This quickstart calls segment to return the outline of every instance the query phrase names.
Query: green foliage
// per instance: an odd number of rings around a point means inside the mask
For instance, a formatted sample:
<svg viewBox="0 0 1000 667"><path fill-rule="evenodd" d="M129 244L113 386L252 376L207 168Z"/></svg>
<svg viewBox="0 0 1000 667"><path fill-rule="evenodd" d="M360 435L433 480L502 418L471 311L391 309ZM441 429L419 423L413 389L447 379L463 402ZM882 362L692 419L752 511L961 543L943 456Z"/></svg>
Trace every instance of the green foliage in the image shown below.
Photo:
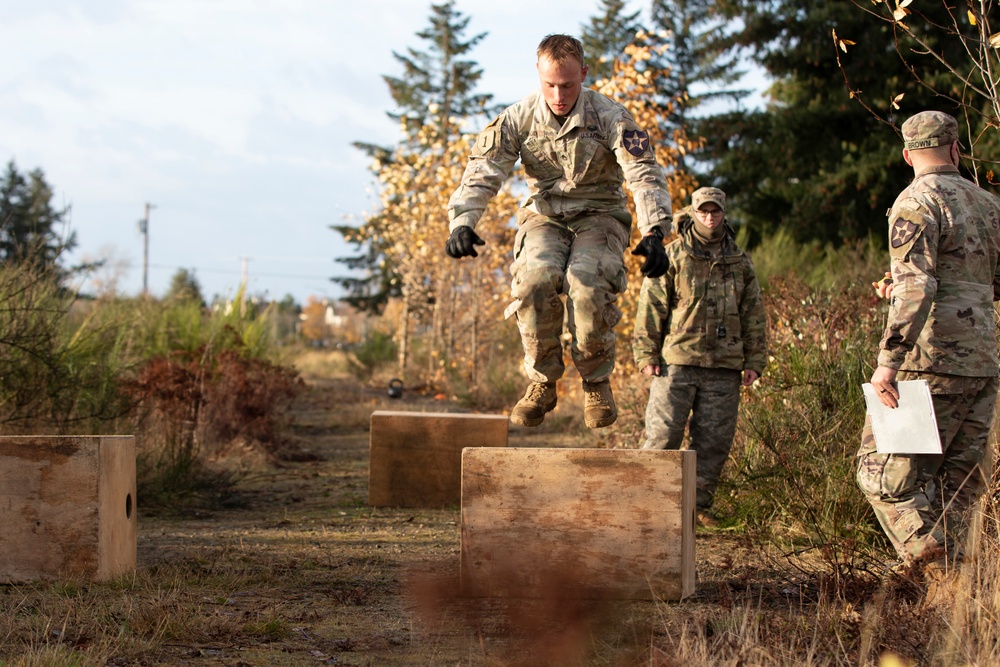
<svg viewBox="0 0 1000 667"><path fill-rule="evenodd" d="M415 154L419 155L429 150L418 135L427 126L437 126L440 138L446 142L457 140L462 131L462 123L483 114L498 111L487 107L493 95L473 93L483 73L475 61L463 59L488 33L480 33L468 39L463 36L471 19L455 9L453 0L431 6L430 25L415 35L426 43L426 51L409 47L405 56L393 51L394 58L403 66L402 76L383 76L399 113L387 112L390 117L401 121L404 135L396 149L357 141L354 146L373 158L372 172L379 177L385 169L405 163ZM330 227L359 251L355 255L336 259L355 274L335 277L331 280L344 287L347 293L342 300L359 310L374 314L381 314L390 298L400 296L403 280L387 249L391 247L392 239L386 237L392 221L386 219L383 211L370 216L363 226L335 225Z"/></svg>
<svg viewBox="0 0 1000 667"><path fill-rule="evenodd" d="M187 299L166 301L140 300L130 304L135 316L133 342L137 354L145 359L168 355L179 351L192 353L206 346L215 353L225 349L238 349L243 355L253 358L264 358L269 354L273 343L270 339L271 329L269 319L277 306L266 308L261 316L253 317L240 314L242 294L238 294L230 304L219 304L208 314L197 301Z"/></svg>
<svg viewBox="0 0 1000 667"><path fill-rule="evenodd" d="M828 290L847 288L854 284L866 284L879 279L888 268L888 259L885 252L874 238L859 240L838 247L831 244L822 245L818 242L798 243L789 230L781 229L763 239L754 246L750 246L749 231L742 226L736 240L742 248L747 248L762 286L767 286L771 277L795 274L807 287Z"/></svg>
<svg viewBox="0 0 1000 667"><path fill-rule="evenodd" d="M427 43L427 52L409 47L404 55L394 51L393 56L404 69L401 77L387 76L383 77L398 108L402 109L402 113L388 112L389 117L401 121L412 140L421 126L428 124L428 117L433 115L440 127L450 127L453 118L464 118L483 113L492 98L491 94L474 94L473 92L483 73L476 62L461 59L489 34L484 32L462 41L471 18L456 10L454 0L448 0L444 4L431 5L430 26L415 34Z"/></svg>
<svg viewBox="0 0 1000 667"><path fill-rule="evenodd" d="M0 265L0 389L0 422L6 432L71 434L130 433L137 437L139 494L144 507L216 504L230 491L233 476L208 469L204 458L232 440L243 439L275 452L282 444L277 428L282 414L300 386L295 372L271 363L270 310L258 316L241 316L239 307L209 313L195 300L78 301L61 287L58 273L36 263Z"/></svg>
<svg viewBox="0 0 1000 667"><path fill-rule="evenodd" d="M67 210L57 210L52 205L53 192L40 168L26 174L20 173L12 160L7 166L6 173L0 176L0 263L22 262L28 260L44 266L53 266L63 250L71 250L76 244L75 234L64 235L61 229Z"/></svg>
<svg viewBox="0 0 1000 667"><path fill-rule="evenodd" d="M683 98L686 104L676 106L669 121L675 126L687 126L693 113L699 106L718 99L724 99L737 103L750 94L748 90L731 88L745 73L738 55L732 48L731 41L735 25L718 13L715 0L654 0L651 4L651 23L653 30L663 31L671 47L655 60L657 66L670 71L661 83L662 94L665 99ZM694 136L698 133L693 130L688 133Z"/></svg>
<svg viewBox="0 0 1000 667"><path fill-rule="evenodd" d="M715 4L724 17L740 22L744 29L729 36L729 43L747 52L766 72L772 82L766 108L750 111L737 110L713 115L699 126L700 134L710 139L704 151L696 156L710 165L705 180L727 191L730 213L744 222L755 241L781 228L789 231L796 240L835 244L884 234L884 212L913 175L901 158L900 137L885 121L896 122L891 100L902 93L900 115L926 108L944 108L950 106L917 82L892 49L897 36L906 49L905 35L894 34L892 26L875 20L849 2L816 3L809 0L781 0L758 2L751 0L721 0ZM832 33L857 43L843 59L843 72L838 65ZM852 99L843 85L846 76L853 89L862 90L879 115L873 115ZM942 65L928 60L920 72L929 80L938 80L947 73Z"/></svg>
<svg viewBox="0 0 1000 667"><path fill-rule="evenodd" d="M128 420L139 439L138 491L143 507L168 507L175 510L229 502L234 475L207 468L204 459L234 439L251 443L275 454L283 444L278 429L288 404L302 386L294 371L271 362L272 349L269 318L276 313L277 307L267 309L258 317L240 315L239 294L235 303L212 312L205 311L196 301L180 299L160 303L142 299L132 304L135 316L131 344L136 355L132 372L124 376L119 386L134 408Z"/></svg>
<svg viewBox="0 0 1000 667"><path fill-rule="evenodd" d="M74 303L73 297L62 289L57 273L36 264L27 263L0 266L0 378L0 422L9 433L104 433L109 421L128 408L116 390L116 376L128 363L122 354L129 329L85 315L86 305Z"/></svg>
<svg viewBox="0 0 1000 667"><path fill-rule="evenodd" d="M638 17L641 12L637 11L630 14L625 12L626 4L625 0L600 0L599 14L590 18L589 23L582 26L581 40L589 69L588 77L592 81L610 78L614 72L614 63L628 45L632 43L641 27Z"/></svg>
<svg viewBox="0 0 1000 667"><path fill-rule="evenodd" d="M292 635L292 630L286 620L280 617L273 616L268 618L263 619L247 624L244 629L247 634L259 640L270 642L285 639Z"/></svg>
<svg viewBox="0 0 1000 667"><path fill-rule="evenodd" d="M192 301L204 307L205 303L200 284L195 274L194 270L189 271L186 269L180 268L173 276L165 298L167 299L186 300Z"/></svg>
<svg viewBox="0 0 1000 667"><path fill-rule="evenodd" d="M363 373L370 377L373 371L379 366L394 361L398 352L397 346L391 334L378 330L372 330L366 339L355 348L354 355L363 368Z"/></svg>
<svg viewBox="0 0 1000 667"><path fill-rule="evenodd" d="M886 309L867 282L831 288L813 288L792 275L773 276L764 295L768 312L770 362L763 378L742 398L739 434L717 498L717 507L731 520L744 524L762 539L794 550L817 550L834 570L883 543L867 503L854 484L854 454L859 445L865 409L861 385L869 379Z"/></svg>
<svg viewBox="0 0 1000 667"><path fill-rule="evenodd" d="M401 297L401 279L391 260L385 256L384 249L387 243L366 237L361 228L347 225L335 225L330 228L342 235L345 241L357 248L360 254L352 256L335 258L337 262L342 263L349 270L362 272L360 276L340 276L330 279L335 283L343 287L346 293L342 300L361 312L377 315L383 312L390 299Z"/></svg>

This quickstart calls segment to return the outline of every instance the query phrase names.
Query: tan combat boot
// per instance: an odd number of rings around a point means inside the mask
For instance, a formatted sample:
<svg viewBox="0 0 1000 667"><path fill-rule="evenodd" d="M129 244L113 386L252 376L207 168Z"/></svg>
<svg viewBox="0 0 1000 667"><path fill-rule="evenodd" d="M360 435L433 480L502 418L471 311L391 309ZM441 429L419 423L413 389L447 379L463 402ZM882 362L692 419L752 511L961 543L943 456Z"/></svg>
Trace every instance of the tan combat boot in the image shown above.
<svg viewBox="0 0 1000 667"><path fill-rule="evenodd" d="M609 380L597 382L582 382L585 395L585 404L584 415L586 425L592 429L609 426L617 420L617 410Z"/></svg>
<svg viewBox="0 0 1000 667"><path fill-rule="evenodd" d="M534 427L539 425L543 422L545 415L556 407L557 402L556 383L548 383L532 382L528 387L525 394L512 409L510 416L510 422L522 426Z"/></svg>

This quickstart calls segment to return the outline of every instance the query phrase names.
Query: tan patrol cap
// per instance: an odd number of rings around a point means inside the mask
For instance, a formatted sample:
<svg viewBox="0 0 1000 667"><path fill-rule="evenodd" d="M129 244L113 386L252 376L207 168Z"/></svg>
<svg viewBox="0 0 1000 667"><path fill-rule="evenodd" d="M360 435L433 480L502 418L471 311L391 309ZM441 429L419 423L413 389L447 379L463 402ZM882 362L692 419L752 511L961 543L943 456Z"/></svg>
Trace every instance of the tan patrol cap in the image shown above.
<svg viewBox="0 0 1000 667"><path fill-rule="evenodd" d="M712 187L704 187L692 192L691 205L694 210L699 210L702 205L709 202L716 203L725 213L726 207L726 195L721 189Z"/></svg>
<svg viewBox="0 0 1000 667"><path fill-rule="evenodd" d="M958 127L956 119L947 113L936 111L924 111L912 116L904 122L901 128L905 150L915 150L948 145L959 140L958 133Z"/></svg>

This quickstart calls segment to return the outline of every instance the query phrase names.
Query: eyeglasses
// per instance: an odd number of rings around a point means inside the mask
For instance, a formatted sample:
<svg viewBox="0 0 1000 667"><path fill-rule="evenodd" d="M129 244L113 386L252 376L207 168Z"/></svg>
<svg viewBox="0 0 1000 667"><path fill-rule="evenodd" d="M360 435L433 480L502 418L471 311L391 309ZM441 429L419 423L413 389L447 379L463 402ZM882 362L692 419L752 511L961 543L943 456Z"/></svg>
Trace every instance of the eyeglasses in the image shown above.
<svg viewBox="0 0 1000 667"><path fill-rule="evenodd" d="M707 217L717 215L721 216L725 213L722 209L716 208L717 209L710 210L696 209L696 214L702 217Z"/></svg>

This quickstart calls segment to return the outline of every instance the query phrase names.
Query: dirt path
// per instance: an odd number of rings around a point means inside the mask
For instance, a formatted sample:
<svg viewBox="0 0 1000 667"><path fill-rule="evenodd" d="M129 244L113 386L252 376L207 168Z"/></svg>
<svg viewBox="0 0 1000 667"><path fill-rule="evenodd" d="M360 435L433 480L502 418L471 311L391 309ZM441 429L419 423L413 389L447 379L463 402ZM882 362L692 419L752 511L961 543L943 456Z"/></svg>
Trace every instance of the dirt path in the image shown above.
<svg viewBox="0 0 1000 667"><path fill-rule="evenodd" d="M731 604L760 572L733 536L698 534L699 586L695 598L679 604L635 602L613 604L477 601L459 600L455 595L460 546L459 510L376 509L367 506L368 415L375 409L437 409L421 396L394 402L349 383L312 384L296 407L295 433L302 460L258 467L241 483L243 506L195 519L173 520L139 515L139 566L157 590L145 604L155 609L157 596L171 614L163 643L149 654L158 657L140 664L269 665L459 665L562 664L625 665L648 661L649 646L668 628L695 617L699 607ZM538 446L547 438L512 430L511 446Z"/></svg>

